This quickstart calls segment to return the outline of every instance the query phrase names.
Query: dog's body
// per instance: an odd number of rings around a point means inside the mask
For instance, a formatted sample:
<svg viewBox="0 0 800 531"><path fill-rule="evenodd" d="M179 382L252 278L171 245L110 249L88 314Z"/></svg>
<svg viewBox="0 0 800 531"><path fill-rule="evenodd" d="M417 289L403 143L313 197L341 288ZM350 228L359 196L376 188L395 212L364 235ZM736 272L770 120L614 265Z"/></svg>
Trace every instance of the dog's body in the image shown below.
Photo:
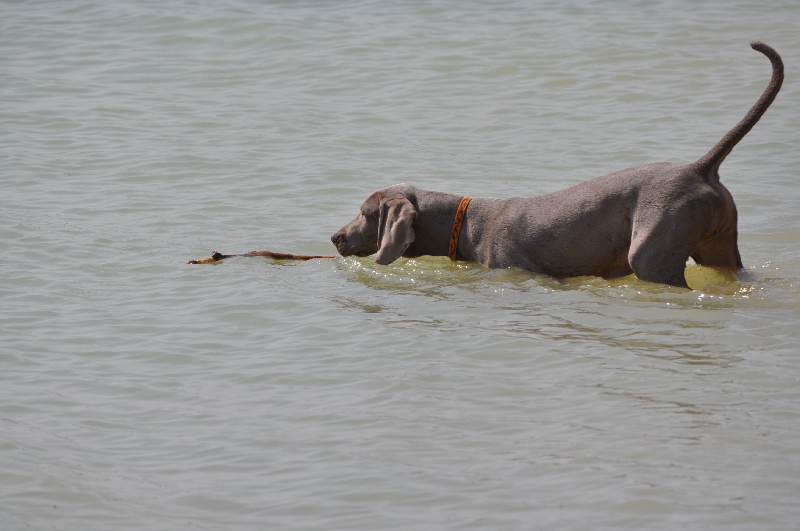
<svg viewBox="0 0 800 531"><path fill-rule="evenodd" d="M494 199L474 198L463 215L463 228L454 236L458 259L477 261L491 268L517 267L557 277L595 275L609 278L635 273L640 279L688 288L683 272L689 256L698 264L737 270L743 268L737 245L737 211L730 193L719 181L718 168L727 155L757 122L777 95L783 80L783 64L777 52L760 42L750 45L768 57L774 67L770 84L748 114L704 156L692 164L654 163L618 171L551 194L527 198ZM377 254L375 262L385 266L401 256L448 255L448 246L461 196L421 190L407 185L397 185L374 192L362 205L360 214L331 237L341 256Z"/></svg>

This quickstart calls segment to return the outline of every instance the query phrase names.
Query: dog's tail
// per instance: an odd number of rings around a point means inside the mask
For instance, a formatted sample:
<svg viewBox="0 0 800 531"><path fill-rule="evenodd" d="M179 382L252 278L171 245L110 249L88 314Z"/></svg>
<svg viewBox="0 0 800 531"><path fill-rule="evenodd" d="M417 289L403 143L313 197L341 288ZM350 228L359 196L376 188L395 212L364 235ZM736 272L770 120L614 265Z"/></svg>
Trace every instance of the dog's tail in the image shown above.
<svg viewBox="0 0 800 531"><path fill-rule="evenodd" d="M772 47L760 42L752 42L751 47L767 56L771 62L773 71L769 84L758 100L743 119L722 138L710 151L695 163L701 171L710 177L718 179L718 169L727 156L743 137L752 129L774 100L780 90L784 77L784 66L780 56Z"/></svg>

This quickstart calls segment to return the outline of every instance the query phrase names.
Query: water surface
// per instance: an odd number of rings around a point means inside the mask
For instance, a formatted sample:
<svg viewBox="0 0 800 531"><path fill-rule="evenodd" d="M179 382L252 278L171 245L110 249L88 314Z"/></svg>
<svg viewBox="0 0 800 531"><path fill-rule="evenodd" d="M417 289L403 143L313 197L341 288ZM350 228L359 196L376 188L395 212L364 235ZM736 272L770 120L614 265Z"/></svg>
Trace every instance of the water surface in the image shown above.
<svg viewBox="0 0 800 531"><path fill-rule="evenodd" d="M4 529L257 528L411 529L792 529L800 519L800 361L800 205L796 65L800 64L795 2L376 2L181 2L7 2L0 5L0 439L0 520ZM286 263L237 258L213 266L187 266L189 258L262 249L328 255L330 235L353 216L370 191L399 182L468 196L524 196L554 191L610 171L654 160L691 161L706 152L751 106L770 78L769 62L747 44L762 39L783 54L788 78L774 105L722 166L722 179L737 201L744 272L732 278L692 265L687 272L693 291L625 279L557 279L427 257L379 267L369 257Z"/></svg>

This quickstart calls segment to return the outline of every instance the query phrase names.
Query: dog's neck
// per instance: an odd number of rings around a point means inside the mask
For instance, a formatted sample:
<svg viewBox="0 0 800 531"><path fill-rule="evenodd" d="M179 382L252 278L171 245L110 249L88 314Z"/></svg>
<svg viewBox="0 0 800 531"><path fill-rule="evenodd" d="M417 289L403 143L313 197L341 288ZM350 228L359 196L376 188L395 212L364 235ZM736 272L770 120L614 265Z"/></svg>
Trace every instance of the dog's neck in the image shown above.
<svg viewBox="0 0 800 531"><path fill-rule="evenodd" d="M417 195L413 200L417 210L417 218L414 224L415 239L403 255L411 258L425 255L436 256L448 256L453 228L453 224L462 196L437 192L426 191Z"/></svg>

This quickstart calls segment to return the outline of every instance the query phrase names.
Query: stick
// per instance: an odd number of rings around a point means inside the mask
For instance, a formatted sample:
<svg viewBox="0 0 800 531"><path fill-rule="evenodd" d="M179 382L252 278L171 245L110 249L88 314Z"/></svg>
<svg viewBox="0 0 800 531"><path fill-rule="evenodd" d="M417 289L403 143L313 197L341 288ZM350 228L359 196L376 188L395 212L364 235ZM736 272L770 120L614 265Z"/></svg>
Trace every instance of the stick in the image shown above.
<svg viewBox="0 0 800 531"><path fill-rule="evenodd" d="M197 260L190 260L187 264L205 264L214 263L232 257L252 257L261 256L277 260L290 260L305 261L313 259L331 259L336 257L333 255L300 255L285 253L279 253L266 250L261 251L257 251L241 254L233 254L227 255L214 251L211 257Z"/></svg>

